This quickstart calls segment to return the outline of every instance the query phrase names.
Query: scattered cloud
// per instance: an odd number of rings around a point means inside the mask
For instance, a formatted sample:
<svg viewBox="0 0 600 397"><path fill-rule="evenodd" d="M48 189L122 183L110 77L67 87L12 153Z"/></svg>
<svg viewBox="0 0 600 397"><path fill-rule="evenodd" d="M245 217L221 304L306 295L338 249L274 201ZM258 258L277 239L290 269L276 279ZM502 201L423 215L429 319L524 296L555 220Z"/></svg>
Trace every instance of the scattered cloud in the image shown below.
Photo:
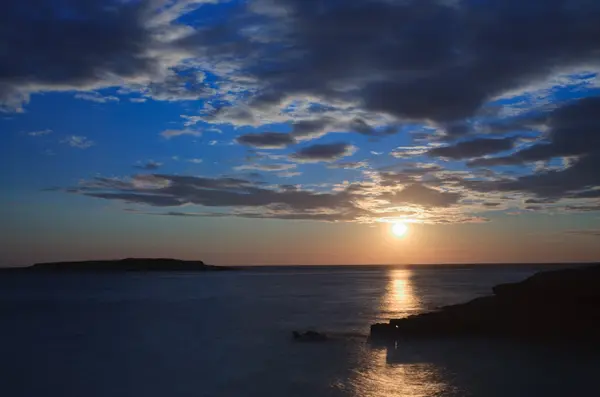
<svg viewBox="0 0 600 397"><path fill-rule="evenodd" d="M333 169L356 169L367 168L369 167L369 163L365 161L359 161L355 162L342 162L330 164L326 167Z"/></svg>
<svg viewBox="0 0 600 397"><path fill-rule="evenodd" d="M291 171L288 171L284 172L280 172L276 174L278 177L283 178L291 178L293 177L302 175L302 172L297 171L293 172Z"/></svg>
<svg viewBox="0 0 600 397"><path fill-rule="evenodd" d="M185 129L181 130L166 130L160 133L160 134L163 138L168 139L185 135L197 136L201 136L202 134L200 131L188 129Z"/></svg>
<svg viewBox="0 0 600 397"><path fill-rule="evenodd" d="M162 165L162 163L157 162L153 161L149 161L144 164L140 165L135 165L134 167L139 169L152 171L155 170L159 169Z"/></svg>
<svg viewBox="0 0 600 397"><path fill-rule="evenodd" d="M296 142L295 138L291 135L286 133L268 132L263 133L248 134L240 136L236 140L239 144L265 149L272 149L283 148L295 144Z"/></svg>
<svg viewBox="0 0 600 397"><path fill-rule="evenodd" d="M321 161L330 162L335 161L344 157L350 156L356 152L357 148L353 145L341 142L336 143L326 144L316 144L309 146L303 148L291 155L290 158L299 162L323 162Z"/></svg>
<svg viewBox="0 0 600 397"><path fill-rule="evenodd" d="M361 170L351 174L360 181L336 184L336 191L316 192L301 186L294 190L233 178L207 178L160 174L135 176L125 181L97 179L74 190L87 196L161 207L190 205L231 207L231 212L219 216L340 221L358 221L408 216L423 222L482 222L481 212L503 209L540 211L581 212L598 211L600 179L600 102L598 76L600 60L600 4L587 0L529 2L526 8L517 0L482 2L419 0L334 1L321 8L306 0L259 0L227 5L227 24L211 18L197 22L207 4L218 8L219 0L119 1L88 0L84 2L49 2L42 13L22 11L39 9L39 0L8 0L0 13L0 29L7 33L0 56L0 111L25 112L32 96L57 92L100 103L128 101L201 101L180 103L184 128L161 131L163 139L212 132L216 126L223 127L222 147L203 149L240 151L235 143L254 149L283 149L275 154L256 153L257 161L278 163L235 166L236 171L269 171L282 178L299 175L296 163L326 162L313 168ZM364 161L342 161L359 150L346 142L310 144L306 142L333 133L364 146L373 156L374 170ZM87 149L95 143L84 136L72 135L61 141L75 148ZM233 131L250 131L244 126L267 132L245 133L232 140ZM47 134L47 130L28 133L31 137ZM139 166L146 170L156 170L150 163ZM431 161L429 168L416 161ZM240 160L226 164L227 171ZM311 188L324 181L313 180Z"/></svg>
<svg viewBox="0 0 600 397"><path fill-rule="evenodd" d="M190 81L170 81L172 70L195 53L189 42L195 30L177 22L178 18L212 0L141 1L116 2L107 8L105 0L88 0L84 2L56 3L49 4L43 16L23 11L23 6L27 9L37 9L37 0L10 0L3 4L0 23L3 27L5 51L0 56L0 63L4 65L0 78L0 107L6 111L23 111L23 105L29 102L30 96L39 92L60 91L76 91L89 93L99 89L125 85L141 86L147 94L171 99L170 90L164 87L191 85L186 91L197 89L194 85L207 85L200 78ZM81 98L95 100L98 96L91 94ZM27 31L22 31L21 26L28 26ZM33 58L44 62L32 62ZM85 22L85 29L80 29Z"/></svg>
<svg viewBox="0 0 600 397"><path fill-rule="evenodd" d="M53 131L50 129L46 129L44 130L33 131L26 134L33 137L37 137L47 135L52 133Z"/></svg>
<svg viewBox="0 0 600 397"><path fill-rule="evenodd" d="M385 196L389 200L392 205L414 204L426 207L447 207L457 204L462 195L457 193L445 192L434 189L418 183L414 183L406 186L401 190Z"/></svg>
<svg viewBox="0 0 600 397"><path fill-rule="evenodd" d="M198 158L194 158L192 159L188 159L187 161L191 163L198 164L199 164L203 163L203 159Z"/></svg>
<svg viewBox="0 0 600 397"><path fill-rule="evenodd" d="M289 170L297 168L297 164L249 164L245 165L241 165L233 168L237 171L253 170L264 171L282 171Z"/></svg>
<svg viewBox="0 0 600 397"><path fill-rule="evenodd" d="M91 140L84 136L81 136L71 135L62 140L62 143L66 144L74 148L82 149L86 149L91 147L95 145L95 142Z"/></svg>
<svg viewBox="0 0 600 397"><path fill-rule="evenodd" d="M82 92L75 94L75 98L78 99L100 103L115 102L119 102L119 98L114 96L104 96L101 94L97 92Z"/></svg>
<svg viewBox="0 0 600 397"><path fill-rule="evenodd" d="M399 147L395 149L390 153L392 157L399 158L408 158L423 155L432 149L427 146L408 146L406 147ZM383 153L372 153L379 155Z"/></svg>
<svg viewBox="0 0 600 397"><path fill-rule="evenodd" d="M434 157L440 157L454 160L469 159L476 157L480 157L513 149L515 144L516 138L510 137L505 138L482 138L459 142L453 145L438 147L431 149L427 152L428 155Z"/></svg>

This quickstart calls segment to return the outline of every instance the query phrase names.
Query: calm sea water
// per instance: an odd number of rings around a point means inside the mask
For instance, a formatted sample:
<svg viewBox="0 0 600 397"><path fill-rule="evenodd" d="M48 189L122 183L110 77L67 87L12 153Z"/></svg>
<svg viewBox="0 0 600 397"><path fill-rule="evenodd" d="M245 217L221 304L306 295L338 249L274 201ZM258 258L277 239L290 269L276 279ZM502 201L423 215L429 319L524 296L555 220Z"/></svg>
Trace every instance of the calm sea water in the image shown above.
<svg viewBox="0 0 600 397"><path fill-rule="evenodd" d="M535 396L600 396L600 359L595 352L485 340L436 340L405 342L393 348L374 348L365 343L370 324L415 313L489 293L493 284L521 280L544 266L479 266L475 267L357 267L265 268L234 272L199 274L34 275L0 275L0 396L9 397L81 397L324 396L486 396L528 397ZM312 328L333 334L335 340L321 344L304 344L291 342L290 331Z"/></svg>

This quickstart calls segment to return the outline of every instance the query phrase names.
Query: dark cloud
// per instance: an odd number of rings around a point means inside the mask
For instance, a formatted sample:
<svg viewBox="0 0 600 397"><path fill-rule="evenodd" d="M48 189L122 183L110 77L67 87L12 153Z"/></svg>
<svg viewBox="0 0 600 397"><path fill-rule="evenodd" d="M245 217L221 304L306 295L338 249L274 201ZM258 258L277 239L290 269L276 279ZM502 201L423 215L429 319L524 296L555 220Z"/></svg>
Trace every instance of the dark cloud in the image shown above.
<svg viewBox="0 0 600 397"><path fill-rule="evenodd" d="M182 59L193 55L184 45L181 38L183 32L177 25L178 17L201 5L202 1L188 0L176 0L168 2L163 0L126 1L116 0L56 1L34 0L8 0L3 2L0 14L0 36L4 47L0 54L0 106L7 110L18 110L23 103L28 101L30 93L49 91L84 91L109 87L132 85L131 92L139 92L146 96L164 100L193 99L210 94L212 89L200 79L198 74L177 66ZM100 102L117 101L116 97L104 97L96 93L78 93L79 98Z"/></svg>
<svg viewBox="0 0 600 397"><path fill-rule="evenodd" d="M433 165L426 167L419 167L405 168L400 171L382 171L378 173L381 180L380 185L386 187L391 187L399 185L410 184L418 181L432 173L443 170L443 168L437 165Z"/></svg>
<svg viewBox="0 0 600 397"><path fill-rule="evenodd" d="M474 158L509 150L513 149L516 138L509 137L507 138L483 138L460 142L450 146L439 147L432 149L427 152L428 156L441 157L456 160Z"/></svg>
<svg viewBox="0 0 600 397"><path fill-rule="evenodd" d="M597 3L583 0L552 0L530 2L526 8L517 0L460 3L425 0L414 1L354 0L331 2L326 6L317 6L318 0L257 0L266 15L265 29L277 29L283 34L271 38L270 46L279 36L282 44L279 52L272 54L267 63L260 59L251 59L246 67L265 85L267 94L257 100L262 106L281 103L282 98L297 95L312 95L322 98L360 101L368 110L390 114L400 118L457 121L472 115L490 98L545 77L559 69L579 64L593 63L599 59L600 7ZM285 10L274 16L273 9Z"/></svg>
<svg viewBox="0 0 600 397"><path fill-rule="evenodd" d="M344 157L352 155L356 149L354 146L346 143L338 142L339 143L323 144L316 144L302 148L291 156L290 157L296 161L307 162L334 161Z"/></svg>
<svg viewBox="0 0 600 397"><path fill-rule="evenodd" d="M591 155L600 151L600 97L590 97L578 100L556 109L548 118L549 133L546 139L508 156L474 160L468 163L471 167L509 165L514 165L547 160L559 157Z"/></svg>
<svg viewBox="0 0 600 397"><path fill-rule="evenodd" d="M600 23L600 4L587 0L550 0L529 2L525 8L520 0L489 1L484 3L428 0L348 0L343 2L314 0L253 0L248 6L230 7L232 13L252 10L258 14L251 18L227 18L227 23L187 30L179 29L183 14L200 6L202 1L114 1L94 0L83 1L7 0L0 14L0 33L4 46L0 59L0 96L5 105L25 100L28 93L49 90L90 89L145 81L143 95L170 100L174 98L196 98L212 92L200 77L180 70L183 59L199 59L230 70L243 71L247 87L258 93L247 102L251 108L263 110L293 97L318 98L325 108L334 103L350 103L364 110L389 114L397 118L434 120L449 125L448 131L459 135L464 132L461 120L472 115L489 99L572 66L592 64L600 59ZM370 123L362 119L354 126L359 133L372 133ZM310 131L299 125L295 133L311 135ZM226 111L222 117L240 117ZM215 74L226 74L215 65ZM177 68L176 74L169 74L169 68Z"/></svg>
<svg viewBox="0 0 600 397"><path fill-rule="evenodd" d="M583 157L575 162L571 167L560 170L550 170L535 174L522 176L512 179L505 179L491 182L483 181L464 181L462 182L465 187L478 191L487 192L497 191L502 192L523 192L533 194L544 200L554 200L562 198L577 197L577 195L584 195L596 196L595 189L588 193L582 193L588 190L600 185L600 173L596 170L600 169L600 155L596 154Z"/></svg>
<svg viewBox="0 0 600 397"><path fill-rule="evenodd" d="M404 187L404 189L398 192L385 196L393 205L413 204L425 207L448 207L457 203L462 198L461 194L441 191L430 188L422 184L416 183Z"/></svg>
<svg viewBox="0 0 600 397"><path fill-rule="evenodd" d="M296 143L295 138L291 135L286 133L268 132L258 133L242 135L236 139L237 142L244 145L261 148L283 148L292 145Z"/></svg>
<svg viewBox="0 0 600 397"><path fill-rule="evenodd" d="M76 192L91 197L123 201L132 204L141 204L157 207L172 207L190 204L212 207L224 207L257 208L278 210L285 219L300 219L301 215L314 217L319 211L329 213L328 217L334 219L337 213L339 220L349 219L349 214L356 216L365 212L354 207L351 195L344 191L335 193L320 193L298 189L278 189L266 188L252 181L236 178L212 178L159 174L152 175L137 175L129 182L98 177Z"/></svg>
<svg viewBox="0 0 600 397"><path fill-rule="evenodd" d="M375 136L382 136L394 134L398 132L400 127L394 124L387 126L383 128L377 128L367 122L363 119L359 118L355 118L348 124L347 128L351 131L357 132L364 135Z"/></svg>
<svg viewBox="0 0 600 397"><path fill-rule="evenodd" d="M600 189L592 189L594 190L589 190L575 193L570 196L570 198L600 198Z"/></svg>
<svg viewBox="0 0 600 397"><path fill-rule="evenodd" d="M150 171L159 169L162 165L163 164L158 162L152 161L148 161L148 162L142 165L136 165L133 167L144 170L148 170Z"/></svg>
<svg viewBox="0 0 600 397"><path fill-rule="evenodd" d="M371 222L382 217L399 214L399 210L392 211L388 210L389 205L422 207L404 210L405 215L424 216L423 220L428 223L481 221L481 218L457 213L451 207L461 199L462 195L431 188L420 183L411 183L398 192L382 191L371 183L350 184L341 189L324 192L310 191L298 185L276 185L270 186L244 179L232 177L210 178L162 174L135 175L128 180L98 177L75 188L62 189L63 191L101 199L122 201L128 204L165 208L165 212L135 209L131 212L142 214L187 217L215 217L232 216L250 218L326 221L348 221ZM226 209L219 212L210 211L206 212L183 212L178 208L192 205Z"/></svg>
<svg viewBox="0 0 600 397"><path fill-rule="evenodd" d="M141 19L144 9L141 2L121 3L118 8L110 7L104 0L93 0L81 2L49 2L42 0L10 0L3 2L0 17L0 35L5 49L0 53L0 99L5 99L19 89L32 84L50 88L85 88L92 86L108 75L126 79L151 73L159 67L157 60L149 57L146 51L151 38Z"/></svg>
<svg viewBox="0 0 600 397"><path fill-rule="evenodd" d="M470 166L513 165L539 161L546 161L559 157L568 157L572 159L565 168L545 170L541 172L493 182L484 182L476 181L466 182L466 186L481 191L525 192L533 194L543 202L550 202L562 198L573 198L588 199L600 197L597 188L600 184L600 173L596 170L600 169L600 97L591 97L569 103L553 111L549 116L549 130L546 139L508 156L474 160L468 163Z"/></svg>
<svg viewBox="0 0 600 397"><path fill-rule="evenodd" d="M247 164L239 166L233 168L236 170L242 171L245 170L271 171L285 171L297 168L297 164Z"/></svg>
<svg viewBox="0 0 600 397"><path fill-rule="evenodd" d="M542 199L527 199L526 201L525 199L525 204L548 204L556 202L554 201L556 200Z"/></svg>
<svg viewBox="0 0 600 397"><path fill-rule="evenodd" d="M490 202L486 202L482 204L486 207L490 207L493 208L498 207L502 205L501 203Z"/></svg>
<svg viewBox="0 0 600 397"><path fill-rule="evenodd" d="M317 137L324 134L327 128L334 120L330 118L321 118L319 119L310 119L298 121L292 124L292 135L299 137Z"/></svg>

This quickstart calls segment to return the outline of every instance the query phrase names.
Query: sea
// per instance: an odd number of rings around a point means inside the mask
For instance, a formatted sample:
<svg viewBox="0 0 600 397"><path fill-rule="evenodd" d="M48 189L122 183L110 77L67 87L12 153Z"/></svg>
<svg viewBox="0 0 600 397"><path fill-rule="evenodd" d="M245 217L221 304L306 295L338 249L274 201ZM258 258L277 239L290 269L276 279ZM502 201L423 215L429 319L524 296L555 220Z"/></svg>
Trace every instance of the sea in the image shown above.
<svg viewBox="0 0 600 397"><path fill-rule="evenodd" d="M366 341L370 325L490 294L492 285L520 280L538 271L562 267L557 265L475 265L467 266L390 266L250 267L240 271L205 273L40 274L12 273L0 274L0 397L295 397L346 396L367 397L466 396L489 397L577 397L600 396L600 357L597 350L578 347L536 344L504 340L468 339L440 339L404 340L389 346L374 346ZM332 339L322 343L300 343L292 340L291 331L311 329L327 333Z"/></svg>

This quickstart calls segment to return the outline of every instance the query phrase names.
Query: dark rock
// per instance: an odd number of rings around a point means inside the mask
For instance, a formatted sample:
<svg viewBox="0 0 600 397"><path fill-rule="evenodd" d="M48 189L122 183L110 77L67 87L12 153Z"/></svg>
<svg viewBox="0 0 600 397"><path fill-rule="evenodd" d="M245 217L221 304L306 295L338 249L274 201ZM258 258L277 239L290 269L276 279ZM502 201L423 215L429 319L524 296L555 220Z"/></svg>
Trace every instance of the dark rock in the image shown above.
<svg viewBox="0 0 600 397"><path fill-rule="evenodd" d="M303 333L297 331L293 331L292 333L293 335L293 339L297 341L308 342L318 342L325 341L329 339L325 334L314 331L307 331Z"/></svg>
<svg viewBox="0 0 600 397"><path fill-rule="evenodd" d="M504 336L542 338L596 339L600 331L600 265L583 267L539 273L519 283L499 285L493 288L494 295L475 299L467 303L442 307L437 311L420 314L401 319L392 320L387 324L375 324L371 326L371 340L393 341L403 337L427 337L472 335L487 336Z"/></svg>

